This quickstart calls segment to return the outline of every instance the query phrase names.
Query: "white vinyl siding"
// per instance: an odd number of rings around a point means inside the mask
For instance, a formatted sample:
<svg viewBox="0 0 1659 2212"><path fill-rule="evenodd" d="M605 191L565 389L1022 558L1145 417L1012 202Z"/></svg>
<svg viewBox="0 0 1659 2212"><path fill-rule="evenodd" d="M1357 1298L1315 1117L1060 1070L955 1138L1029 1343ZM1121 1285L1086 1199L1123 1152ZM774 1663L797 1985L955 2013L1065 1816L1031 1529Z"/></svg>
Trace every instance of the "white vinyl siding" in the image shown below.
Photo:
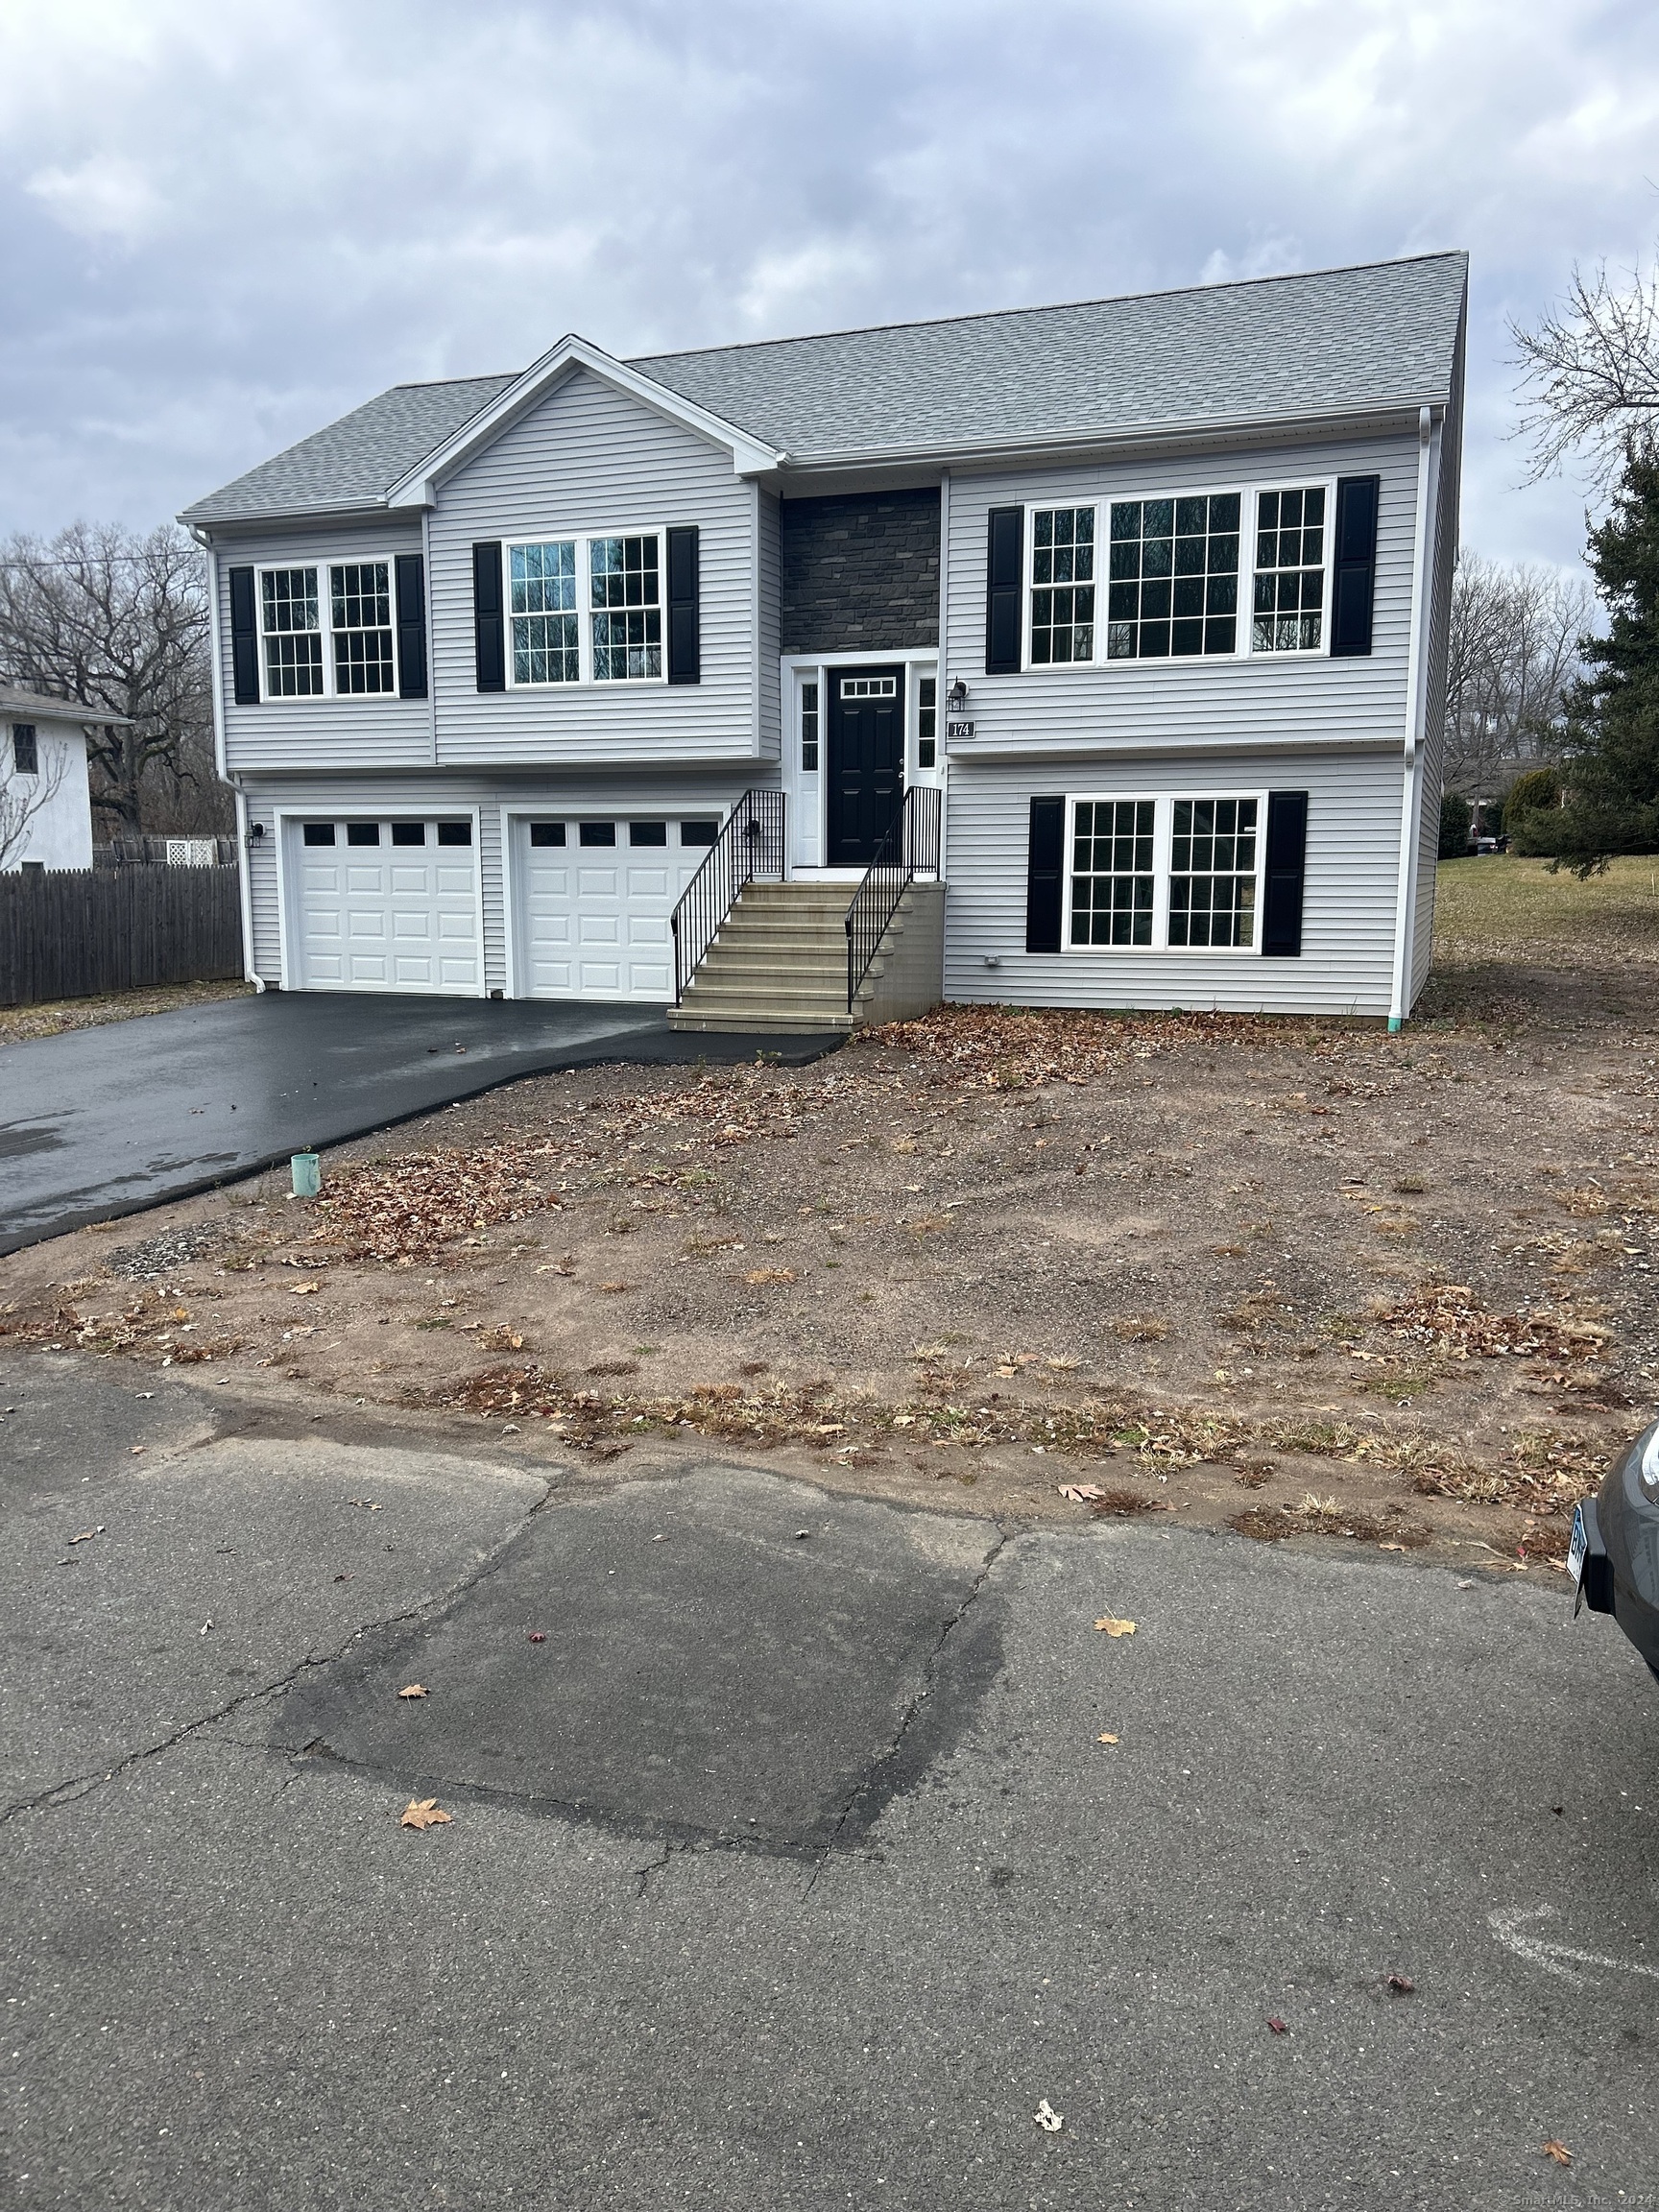
<svg viewBox="0 0 1659 2212"><path fill-rule="evenodd" d="M431 665L441 766L581 767L628 762L681 765L757 758L759 741L757 614L757 489L734 475L731 454L586 372L576 372L440 487L430 524ZM476 689L471 545L494 541L504 544L504 593L511 588L505 547L660 532L679 524L699 526L701 678L695 685L648 681L516 685L489 694ZM579 615L589 625L590 577L580 555L575 571Z"/></svg>
<svg viewBox="0 0 1659 2212"><path fill-rule="evenodd" d="M1098 759L1087 762L1088 783L1056 761L953 763L948 788L949 887L945 983L947 999L1033 1005L1276 1011L1385 1016L1390 1002L1404 763L1400 755L1357 747L1190 760L1142 757L1122 762L1111 789ZM1053 954L1025 952L1029 801L1033 795L1065 795L1069 783L1076 797L1162 801L1166 817L1174 801L1211 794L1306 790L1309 796L1302 954L1275 959L1245 950L1160 947L1157 923L1151 947L1072 946ZM1076 857L1068 809L1068 874ZM1259 815L1258 853L1265 825L1265 807Z"/></svg>
<svg viewBox="0 0 1659 2212"><path fill-rule="evenodd" d="M1404 746L1417 454L1415 434L1208 456L1197 467L1190 455L952 476L950 500L947 681L964 677L976 737L953 753L958 760L991 745L1134 747L1139 752L1167 746L1246 747L1253 733L1281 743L1395 739ZM1325 653L1111 660L1097 621L1096 661L991 676L985 673L985 588L988 511L1015 503L1030 509L1094 503L1103 516L1111 502L1275 485L1334 484L1337 476L1371 473L1382 476L1372 654L1333 660Z"/></svg>

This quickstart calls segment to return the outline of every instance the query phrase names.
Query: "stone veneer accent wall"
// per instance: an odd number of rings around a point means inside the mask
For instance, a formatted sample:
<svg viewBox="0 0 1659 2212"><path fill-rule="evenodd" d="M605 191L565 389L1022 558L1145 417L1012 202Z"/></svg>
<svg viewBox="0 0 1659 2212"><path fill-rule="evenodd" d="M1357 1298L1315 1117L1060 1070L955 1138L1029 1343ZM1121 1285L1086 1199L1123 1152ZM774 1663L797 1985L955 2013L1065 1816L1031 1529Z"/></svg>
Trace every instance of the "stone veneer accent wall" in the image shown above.
<svg viewBox="0 0 1659 2212"><path fill-rule="evenodd" d="M941 503L937 488L784 500L781 505L781 650L785 652L892 651L934 646L938 643Z"/></svg>

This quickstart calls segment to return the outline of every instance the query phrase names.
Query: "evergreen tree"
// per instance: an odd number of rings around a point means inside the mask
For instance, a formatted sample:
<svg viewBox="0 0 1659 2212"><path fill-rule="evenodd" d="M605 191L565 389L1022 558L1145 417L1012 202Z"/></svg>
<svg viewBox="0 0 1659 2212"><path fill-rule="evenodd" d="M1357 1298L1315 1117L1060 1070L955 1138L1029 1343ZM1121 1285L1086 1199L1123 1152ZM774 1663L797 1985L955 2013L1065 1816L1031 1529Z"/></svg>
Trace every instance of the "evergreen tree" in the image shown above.
<svg viewBox="0 0 1659 2212"><path fill-rule="evenodd" d="M1589 559L1609 621L1608 634L1581 642L1587 674L1568 697L1565 732L1567 805L1554 820L1554 852L1582 878L1602 869L1613 854L1659 851L1659 450L1652 440L1630 438L1611 514L1589 533Z"/></svg>

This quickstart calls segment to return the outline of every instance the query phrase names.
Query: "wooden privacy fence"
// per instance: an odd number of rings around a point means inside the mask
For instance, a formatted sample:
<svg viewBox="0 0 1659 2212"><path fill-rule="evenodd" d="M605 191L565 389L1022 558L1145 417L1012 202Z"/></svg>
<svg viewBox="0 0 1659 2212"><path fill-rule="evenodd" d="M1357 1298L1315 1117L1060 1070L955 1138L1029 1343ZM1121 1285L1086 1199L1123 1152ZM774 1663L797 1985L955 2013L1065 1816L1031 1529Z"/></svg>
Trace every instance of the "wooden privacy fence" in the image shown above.
<svg viewBox="0 0 1659 2212"><path fill-rule="evenodd" d="M236 978L244 974L237 867L191 868L158 864L89 871L23 871L0 873L0 1005L40 1002L163 984Z"/></svg>

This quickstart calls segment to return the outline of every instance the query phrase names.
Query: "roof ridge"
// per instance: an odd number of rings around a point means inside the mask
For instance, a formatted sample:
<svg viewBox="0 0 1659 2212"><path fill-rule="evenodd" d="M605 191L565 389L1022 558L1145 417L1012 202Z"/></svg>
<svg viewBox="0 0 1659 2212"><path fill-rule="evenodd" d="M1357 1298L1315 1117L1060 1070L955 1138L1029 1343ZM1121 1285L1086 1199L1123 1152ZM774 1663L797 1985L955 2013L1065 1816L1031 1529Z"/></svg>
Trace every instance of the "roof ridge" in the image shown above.
<svg viewBox="0 0 1659 2212"><path fill-rule="evenodd" d="M386 388L374 397L385 397L390 392L415 390L435 389L455 385L493 381L512 382L524 373L523 369L512 372L495 372L436 378L404 380Z"/></svg>
<svg viewBox="0 0 1659 2212"><path fill-rule="evenodd" d="M725 352L752 351L835 337L905 331L1071 311L1079 308L1229 291L1375 270L1405 267L1423 262L1469 258L1469 249L1447 248L1416 254L1226 280L1221 283L1178 285L1027 306L977 310L959 314L798 333L781 337L738 341L619 358L631 368L652 360L685 359Z"/></svg>

